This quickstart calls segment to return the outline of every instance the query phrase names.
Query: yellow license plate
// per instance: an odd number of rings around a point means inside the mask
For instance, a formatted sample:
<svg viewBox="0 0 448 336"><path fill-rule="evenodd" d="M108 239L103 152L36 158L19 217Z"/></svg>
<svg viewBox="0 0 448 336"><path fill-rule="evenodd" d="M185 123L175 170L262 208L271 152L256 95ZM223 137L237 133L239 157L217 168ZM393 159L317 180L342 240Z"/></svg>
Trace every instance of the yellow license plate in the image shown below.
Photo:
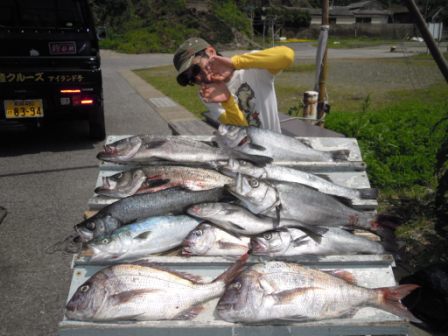
<svg viewBox="0 0 448 336"><path fill-rule="evenodd" d="M44 113L43 112L42 99L29 99L25 100L5 100L4 105L5 106L6 118L10 119L17 118L34 118L43 117Z"/></svg>

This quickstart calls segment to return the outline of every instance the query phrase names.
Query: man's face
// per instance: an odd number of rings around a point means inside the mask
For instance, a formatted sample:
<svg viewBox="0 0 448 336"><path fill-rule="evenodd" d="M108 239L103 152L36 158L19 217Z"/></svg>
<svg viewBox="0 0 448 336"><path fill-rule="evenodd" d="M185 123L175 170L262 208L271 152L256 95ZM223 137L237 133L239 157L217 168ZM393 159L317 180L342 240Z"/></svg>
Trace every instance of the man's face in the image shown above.
<svg viewBox="0 0 448 336"><path fill-rule="evenodd" d="M193 59L191 67L191 75L190 80L192 84L196 84L199 85L204 84L211 83L211 74L207 67L209 59L209 58L208 54L207 56L197 56Z"/></svg>

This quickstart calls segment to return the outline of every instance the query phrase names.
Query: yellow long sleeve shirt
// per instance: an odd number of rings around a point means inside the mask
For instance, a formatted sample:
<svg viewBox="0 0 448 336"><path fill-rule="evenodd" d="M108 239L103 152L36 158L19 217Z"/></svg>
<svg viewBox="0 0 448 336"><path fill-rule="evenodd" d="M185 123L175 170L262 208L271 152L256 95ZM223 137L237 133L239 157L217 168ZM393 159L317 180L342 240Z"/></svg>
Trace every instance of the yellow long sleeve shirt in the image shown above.
<svg viewBox="0 0 448 336"><path fill-rule="evenodd" d="M230 57L235 70L236 69L231 79L227 85L231 93L230 98L225 102L221 103L221 108L213 113L221 123L226 124L242 126L253 125L274 130L280 132L280 127L278 119L277 105L273 83L274 76L294 62L294 51L288 47L281 46Z"/></svg>

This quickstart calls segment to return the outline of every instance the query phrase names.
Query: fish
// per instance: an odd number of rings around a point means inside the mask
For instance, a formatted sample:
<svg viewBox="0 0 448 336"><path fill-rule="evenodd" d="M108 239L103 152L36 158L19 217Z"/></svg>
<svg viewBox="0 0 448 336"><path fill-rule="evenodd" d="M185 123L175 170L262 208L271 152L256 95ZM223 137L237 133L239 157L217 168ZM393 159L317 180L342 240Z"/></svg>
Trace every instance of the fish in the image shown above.
<svg viewBox="0 0 448 336"><path fill-rule="evenodd" d="M200 278L194 275L161 268L141 261L134 263L128 263L118 264L104 268L97 272L78 288L65 307L65 314L68 319L82 321L159 320L185 320L192 319L198 315L203 308L201 304L223 294L226 286L232 279L240 273L248 257L246 253L223 273L211 282L205 282Z"/></svg>
<svg viewBox="0 0 448 336"><path fill-rule="evenodd" d="M273 159L273 162L286 161L324 162L347 161L350 151L348 150L322 151L316 150L312 148L307 144L295 138L265 129L258 128L253 126L245 127L226 125L220 125L218 129L214 134L214 140L222 148L228 148L234 151L250 155L265 156Z"/></svg>
<svg viewBox="0 0 448 336"><path fill-rule="evenodd" d="M103 177L103 184L95 189L95 193L109 197L121 198L133 195L138 193L155 192L169 188L178 187L193 191L208 190L230 184L234 182L234 178L222 174L214 170L184 166L173 166L166 165L162 166L148 166L125 171L109 176Z"/></svg>
<svg viewBox="0 0 448 336"><path fill-rule="evenodd" d="M223 202L205 202L193 205L187 209L187 213L193 216L201 218L214 224L231 233L244 236L250 236L266 232L281 227L299 227L310 235L315 239L328 230L325 228L320 228L316 226L309 226L298 220L283 218L278 219L267 216L258 216L252 213L240 205Z"/></svg>
<svg viewBox="0 0 448 336"><path fill-rule="evenodd" d="M398 316L405 320L419 322L399 301L419 286L412 284L382 288L367 288L356 285L353 275L346 271L325 272L296 264L277 261L273 261L262 264L255 264L242 273L229 285L217 304L216 313L222 319L229 322L255 323L269 321L287 321L302 322L351 317L362 307L372 307L381 309Z"/></svg>
<svg viewBox="0 0 448 336"><path fill-rule="evenodd" d="M86 242L98 237L111 233L116 229L124 225L129 224L136 220L148 217L172 214L183 214L186 209L192 205L199 203L217 201L222 200L225 196L223 188L219 188L203 191L189 191L177 188L173 188L153 193L146 193L133 195L120 199L113 203L101 209L93 216L75 225L74 228L81 242Z"/></svg>
<svg viewBox="0 0 448 336"><path fill-rule="evenodd" d="M377 231L377 227L382 224L377 219L375 211L359 211L347 206L333 197L296 183L292 183L265 181L257 179L251 177L243 176L237 184L233 186L229 186L228 189L234 196L238 198L243 206L255 214L259 214L275 218L295 219L309 226L341 227L350 228L359 228L371 231Z"/></svg>
<svg viewBox="0 0 448 336"><path fill-rule="evenodd" d="M262 164L273 160L264 156L251 155L249 156L244 153L234 153L225 148L219 148L210 144L181 136L169 136L164 138L160 136L140 136L136 135L122 139L112 143L104 145L104 149L97 154L97 158L102 161L118 163L137 163L142 164L162 160L194 164L204 164L213 166L212 162L229 160L231 157L245 159Z"/></svg>
<svg viewBox="0 0 448 336"><path fill-rule="evenodd" d="M250 238L242 236L237 237L215 226L208 223L202 223L187 236L182 244L183 245L182 252L183 255L196 255L219 256L240 256L248 252L249 248Z"/></svg>
<svg viewBox="0 0 448 336"><path fill-rule="evenodd" d="M271 257L282 256L315 255L340 255L363 254L382 254L386 251L380 243L358 236L339 228L328 228L328 231L323 234L319 243L309 237L306 233L299 229L295 228L284 228L273 231L269 231L251 238L251 253L254 255L266 255Z"/></svg>
<svg viewBox="0 0 448 336"><path fill-rule="evenodd" d="M288 182L301 184L326 194L343 198L351 202L363 199L376 199L378 195L377 189L371 188L367 188L357 189L345 187L334 183L323 177L297 169L271 164L267 164L263 167L257 166L249 162L241 160L231 160L219 166L220 171L225 174L234 177L238 174L249 176L264 180L270 180L282 182Z"/></svg>
<svg viewBox="0 0 448 336"><path fill-rule="evenodd" d="M186 215L180 215L178 216L159 216L149 217L127 225L118 228L109 235L97 238L87 243L83 253L88 256L90 261L106 261L111 260L118 261L142 258L148 255L167 251L179 246L191 231L203 221Z"/></svg>

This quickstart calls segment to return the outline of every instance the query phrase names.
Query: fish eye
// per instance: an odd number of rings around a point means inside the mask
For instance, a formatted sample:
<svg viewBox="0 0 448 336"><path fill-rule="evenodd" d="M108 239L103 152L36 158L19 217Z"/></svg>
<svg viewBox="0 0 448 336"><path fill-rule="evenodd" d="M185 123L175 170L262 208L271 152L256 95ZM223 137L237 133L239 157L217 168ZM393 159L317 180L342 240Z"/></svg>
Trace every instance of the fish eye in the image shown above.
<svg viewBox="0 0 448 336"><path fill-rule="evenodd" d="M270 233L264 233L263 237L267 240L270 240L272 238L272 234Z"/></svg>
<svg viewBox="0 0 448 336"><path fill-rule="evenodd" d="M235 288L236 290L240 290L241 286L241 283L240 282L236 282L232 284L231 287L231 288Z"/></svg>
<svg viewBox="0 0 448 336"><path fill-rule="evenodd" d="M118 173L111 176L112 180L116 181L122 178L123 174L121 171L120 173Z"/></svg>
<svg viewBox="0 0 448 336"><path fill-rule="evenodd" d="M101 242L104 244L108 244L109 242L110 241L106 238L104 238L104 240L103 238Z"/></svg>
<svg viewBox="0 0 448 336"><path fill-rule="evenodd" d="M95 230L96 225L95 222L89 222L86 224L86 228L92 231Z"/></svg>
<svg viewBox="0 0 448 336"><path fill-rule="evenodd" d="M253 178L251 178L250 180L249 178L249 183L251 187L256 188L259 186L259 181L257 179Z"/></svg>
<svg viewBox="0 0 448 336"><path fill-rule="evenodd" d="M203 233L202 230L196 230L195 229L194 234L198 237L202 236Z"/></svg>
<svg viewBox="0 0 448 336"><path fill-rule="evenodd" d="M88 285L82 285L84 286L80 287L80 291L84 293L88 291L90 288L90 286Z"/></svg>

